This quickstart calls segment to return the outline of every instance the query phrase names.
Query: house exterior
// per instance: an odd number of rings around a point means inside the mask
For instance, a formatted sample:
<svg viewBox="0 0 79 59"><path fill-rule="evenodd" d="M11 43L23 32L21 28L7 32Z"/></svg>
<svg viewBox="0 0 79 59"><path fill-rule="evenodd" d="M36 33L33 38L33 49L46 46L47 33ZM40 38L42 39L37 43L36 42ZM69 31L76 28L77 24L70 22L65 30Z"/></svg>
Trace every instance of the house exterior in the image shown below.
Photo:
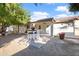
<svg viewBox="0 0 79 59"><path fill-rule="evenodd" d="M42 32L40 33L48 33L46 32L46 28L48 28L54 21L54 19L52 18L44 18L46 19L41 19L37 21L31 22L30 25L31 27L35 27L36 30L41 30ZM52 32L49 33L54 34Z"/></svg>
<svg viewBox="0 0 79 59"><path fill-rule="evenodd" d="M51 18L41 19L37 21L33 22L30 23L31 28L33 25L35 28L35 29L39 30L37 29L41 29L46 32L46 30L49 26L50 27L50 31L49 31L51 36L55 34L52 33L56 32L58 32L53 30L57 30L53 28L53 27L61 25L62 27L62 23L63 24L67 25L71 23L73 25L72 28L72 34L74 35L78 35L79 37L79 16L70 16L72 17L67 17L55 18L57 19ZM68 28L68 31L71 31L71 28ZM75 28L76 26L77 24L77 28ZM63 32L61 30L58 31ZM66 28L65 31L67 31Z"/></svg>
<svg viewBox="0 0 79 59"><path fill-rule="evenodd" d="M38 21L31 22L27 25L23 26L25 25L20 25L18 29L18 26L14 25L12 25L13 31L12 29L11 33L25 33L26 31L27 29L27 31L31 29L33 27L35 27L36 30L40 30L38 29L42 30L42 33L47 33L52 36L56 33L55 32L59 31L57 34L60 32L62 32L61 28L60 30L56 30L55 27L60 27L60 25L61 25L63 29L63 24L66 25L65 28L68 24L72 23L73 27L72 25L72 29L70 28L68 28L68 30L66 28L65 31L67 30L68 32L69 29L69 33L71 31L74 31L72 32L73 34L74 35L79 36L79 16L71 16L73 17L68 17L54 18L48 18L37 20ZM0 28L1 30L1 25ZM18 30L19 28L19 32Z"/></svg>
<svg viewBox="0 0 79 59"><path fill-rule="evenodd" d="M54 18L44 18L46 19L41 19L37 21L33 22L31 22L31 25L35 27L35 29L38 29L42 28L40 29L45 29L46 28L50 25L51 25L54 20L52 19ZM39 27L40 27L40 28L39 28Z"/></svg>
<svg viewBox="0 0 79 59"><path fill-rule="evenodd" d="M56 19L54 20L56 20L56 24L63 24L61 23L66 24L70 24L71 22L72 26L71 27L73 28L69 28L70 32L73 31L71 34L71 37L72 36L76 35L74 36L79 36L79 28L78 30L79 26L79 16L73 16L69 17L64 17ZM70 36L70 35L67 34L67 36ZM66 31L68 31L67 29Z"/></svg>

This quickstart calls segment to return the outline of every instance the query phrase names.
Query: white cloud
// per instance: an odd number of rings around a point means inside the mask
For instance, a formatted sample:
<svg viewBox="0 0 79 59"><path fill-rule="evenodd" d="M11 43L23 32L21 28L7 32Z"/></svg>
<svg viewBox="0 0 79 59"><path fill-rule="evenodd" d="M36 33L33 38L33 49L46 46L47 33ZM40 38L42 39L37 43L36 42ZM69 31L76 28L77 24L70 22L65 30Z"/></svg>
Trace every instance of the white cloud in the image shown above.
<svg viewBox="0 0 79 59"><path fill-rule="evenodd" d="M69 15L65 14L58 14L60 15L56 15L56 17L67 17Z"/></svg>
<svg viewBox="0 0 79 59"><path fill-rule="evenodd" d="M63 14L58 14L60 15L56 15L54 18L66 17L70 16L74 16L75 15Z"/></svg>
<svg viewBox="0 0 79 59"><path fill-rule="evenodd" d="M69 12L68 8L66 7L68 6L57 6L56 11L60 11Z"/></svg>
<svg viewBox="0 0 79 59"><path fill-rule="evenodd" d="M35 21L41 19L50 17L48 16L50 15L46 12L35 11L35 13L34 11L31 17L31 21Z"/></svg>

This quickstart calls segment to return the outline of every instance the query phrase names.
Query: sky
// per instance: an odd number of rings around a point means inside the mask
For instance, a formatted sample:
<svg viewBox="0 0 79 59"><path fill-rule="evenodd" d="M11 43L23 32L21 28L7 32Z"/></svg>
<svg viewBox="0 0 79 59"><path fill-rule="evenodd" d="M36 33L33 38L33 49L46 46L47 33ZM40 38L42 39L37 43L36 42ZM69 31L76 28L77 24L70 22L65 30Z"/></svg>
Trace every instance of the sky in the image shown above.
<svg viewBox="0 0 79 59"><path fill-rule="evenodd" d="M74 16L74 14L70 12L69 12L68 8L69 4L67 3L47 3L46 5L46 3L36 6L32 3L23 3L22 6L24 9L29 11L31 15L31 21L35 21L46 18L57 18L70 16ZM77 14L75 15L79 15L79 14Z"/></svg>

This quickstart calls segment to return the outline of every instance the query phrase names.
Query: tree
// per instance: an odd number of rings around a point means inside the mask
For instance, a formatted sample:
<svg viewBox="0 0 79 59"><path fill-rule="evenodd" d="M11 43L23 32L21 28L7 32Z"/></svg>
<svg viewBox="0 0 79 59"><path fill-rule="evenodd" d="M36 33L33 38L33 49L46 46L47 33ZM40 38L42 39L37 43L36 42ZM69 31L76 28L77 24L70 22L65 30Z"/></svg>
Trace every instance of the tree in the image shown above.
<svg viewBox="0 0 79 59"><path fill-rule="evenodd" d="M70 3L69 6L69 11L75 13L73 14L77 14L78 11L79 13L79 3ZM73 24L72 22L74 31L75 33L74 21Z"/></svg>
<svg viewBox="0 0 79 59"><path fill-rule="evenodd" d="M74 13L75 15L78 11L79 13L79 3L70 3L69 6L69 11Z"/></svg>
<svg viewBox="0 0 79 59"><path fill-rule="evenodd" d="M0 6L0 22L2 25L2 32L5 32L4 28L5 30L6 28L6 26L9 25L24 25L28 23L30 18L28 11L25 11L21 6L21 4L11 3L1 3Z"/></svg>
<svg viewBox="0 0 79 59"><path fill-rule="evenodd" d="M19 33L19 25L25 25L29 22L30 16L29 17L29 12L25 10L20 7L21 8L17 8L15 11L15 15L10 18L12 18L16 19L15 20L15 21L12 19L12 20L11 24L16 25L18 26L18 31Z"/></svg>

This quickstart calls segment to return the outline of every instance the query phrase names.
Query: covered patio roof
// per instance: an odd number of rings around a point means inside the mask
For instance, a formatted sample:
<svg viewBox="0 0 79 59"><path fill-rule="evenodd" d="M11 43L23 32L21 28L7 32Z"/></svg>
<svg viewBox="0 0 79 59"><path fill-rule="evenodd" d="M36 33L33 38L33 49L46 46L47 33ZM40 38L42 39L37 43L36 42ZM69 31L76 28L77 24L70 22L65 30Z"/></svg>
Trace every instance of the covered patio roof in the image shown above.
<svg viewBox="0 0 79 59"><path fill-rule="evenodd" d="M62 23L66 23L73 22L75 20L79 20L79 16L70 16L68 17L55 18L48 18L42 19L32 22L29 23L34 23L43 22L47 22L48 21L54 23L52 24Z"/></svg>
<svg viewBox="0 0 79 59"><path fill-rule="evenodd" d="M73 22L75 20L79 20L79 16L72 16L70 17L65 17L57 18L53 19L56 21L53 23L66 23Z"/></svg>
<svg viewBox="0 0 79 59"><path fill-rule="evenodd" d="M45 19L41 19L30 23L32 23L43 22L48 22L46 21L54 22L54 18L43 18Z"/></svg>
<svg viewBox="0 0 79 59"><path fill-rule="evenodd" d="M75 20L79 20L79 16L68 16L70 17L66 17L56 18L49 18L41 19L37 21L31 22L31 24L36 23L37 26L38 24L38 23L43 26L44 25L48 25L46 26L50 25L50 27L51 31L50 32L52 37L53 35L53 24L57 24L66 23L72 23L73 25L73 35L75 31L75 27L74 22ZM43 23L43 24L42 25L42 23Z"/></svg>

